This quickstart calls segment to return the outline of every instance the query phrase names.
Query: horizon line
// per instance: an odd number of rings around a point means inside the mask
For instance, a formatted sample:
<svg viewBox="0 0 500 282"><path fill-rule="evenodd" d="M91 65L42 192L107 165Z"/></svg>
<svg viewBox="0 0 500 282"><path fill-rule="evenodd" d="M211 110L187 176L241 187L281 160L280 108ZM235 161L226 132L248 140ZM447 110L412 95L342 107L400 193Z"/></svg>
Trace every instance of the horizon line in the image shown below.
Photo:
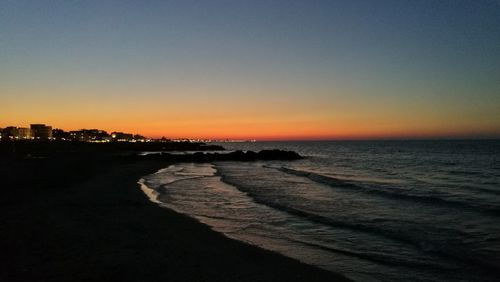
<svg viewBox="0 0 500 282"><path fill-rule="evenodd" d="M370 136L357 135L351 136L296 136L278 137L266 136L262 137L254 136L250 137L230 136L221 137L181 136L183 137L155 134L139 133L135 130L131 134L136 134L144 136L149 139L160 139L164 137L170 140L179 140L183 139L190 140L214 140L214 142L219 141L237 141L278 142L286 142L315 141L398 141L429 140L500 140L500 134L482 133L470 134L462 133L445 135L421 134L409 135L411 134L393 135L383 135L378 136L374 135ZM120 130L100 129L96 127L89 128L69 129L70 130L55 126L51 126L55 129L63 130L68 132L72 131L87 130L101 130L112 133L113 132L125 132ZM2 125L0 128L6 128L10 126L19 127L24 127L17 125Z"/></svg>

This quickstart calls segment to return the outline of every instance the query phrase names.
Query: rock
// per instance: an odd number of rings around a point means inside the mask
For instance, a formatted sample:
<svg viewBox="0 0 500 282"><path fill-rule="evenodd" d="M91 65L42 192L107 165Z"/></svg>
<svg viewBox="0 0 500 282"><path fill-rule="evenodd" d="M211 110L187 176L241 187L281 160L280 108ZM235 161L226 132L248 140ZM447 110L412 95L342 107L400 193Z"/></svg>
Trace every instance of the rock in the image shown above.
<svg viewBox="0 0 500 282"><path fill-rule="evenodd" d="M176 155L167 153L163 153L154 155L152 154L145 156L136 156L137 158L146 159L159 159L171 162L201 162L224 161L246 161L269 160L296 160L304 158L294 151L285 151L275 149L277 150L263 150L257 153L252 151L242 152L244 151L236 151L228 153L210 153L198 152L191 154Z"/></svg>

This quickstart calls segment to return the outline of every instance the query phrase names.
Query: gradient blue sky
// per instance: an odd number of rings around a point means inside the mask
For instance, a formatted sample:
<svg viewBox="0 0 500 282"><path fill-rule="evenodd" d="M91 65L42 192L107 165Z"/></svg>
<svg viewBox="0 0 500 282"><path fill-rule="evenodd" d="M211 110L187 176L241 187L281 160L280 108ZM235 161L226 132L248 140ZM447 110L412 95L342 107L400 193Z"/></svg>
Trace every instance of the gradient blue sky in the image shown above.
<svg viewBox="0 0 500 282"><path fill-rule="evenodd" d="M2 0L0 7L0 127L14 124L24 126L32 122L45 122L68 130L89 127L137 132L152 136L281 139L372 138L401 137L500 137L500 1L219 1L16 1Z"/></svg>

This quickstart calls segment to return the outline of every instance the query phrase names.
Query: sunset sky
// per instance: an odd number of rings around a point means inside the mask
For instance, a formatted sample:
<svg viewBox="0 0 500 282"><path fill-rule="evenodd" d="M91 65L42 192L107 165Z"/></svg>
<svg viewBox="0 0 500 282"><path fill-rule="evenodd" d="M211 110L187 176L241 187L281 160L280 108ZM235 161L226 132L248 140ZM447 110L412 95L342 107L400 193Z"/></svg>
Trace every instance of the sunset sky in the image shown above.
<svg viewBox="0 0 500 282"><path fill-rule="evenodd" d="M480 137L500 137L500 1L472 0L396 1L278 1L266 0L188 1L90 1L68 0L39 1L3 0L0 4L0 126L27 126L31 123L44 123L67 130L90 128L137 133L152 137L305 139Z"/></svg>

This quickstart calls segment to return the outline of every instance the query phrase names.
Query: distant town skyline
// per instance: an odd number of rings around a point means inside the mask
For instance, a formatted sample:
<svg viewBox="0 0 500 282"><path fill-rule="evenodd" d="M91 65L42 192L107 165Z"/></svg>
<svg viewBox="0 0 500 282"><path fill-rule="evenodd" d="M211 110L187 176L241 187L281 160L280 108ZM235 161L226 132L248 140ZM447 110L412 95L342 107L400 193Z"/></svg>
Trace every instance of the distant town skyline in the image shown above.
<svg viewBox="0 0 500 282"><path fill-rule="evenodd" d="M222 1L20 1L0 2L0 128L42 122L66 130L89 128L137 133L150 137L226 139L292 140L447 138L500 138L500 2L455 0L424 1Z"/></svg>
<svg viewBox="0 0 500 282"><path fill-rule="evenodd" d="M226 139L196 138L183 137L181 138L167 138L166 136L156 137L149 137L136 133L131 133L116 131L97 129L99 128L84 128L76 130L66 130L59 128L54 128L50 125L36 123L38 124L31 124L27 127L12 125L4 127L0 127L0 141L33 140L46 140L69 141L98 142L165 142L169 141L176 142L244 142L255 142L255 139Z"/></svg>
<svg viewBox="0 0 500 282"><path fill-rule="evenodd" d="M95 128L89 129L83 129L68 131L58 128L54 128L50 125L38 123L32 124L28 127L13 125L2 128L0 126L0 141L35 140L47 140L70 141L97 142L109 142L113 141L124 142L144 142L155 141L139 134L120 132L114 131L109 133L106 131Z"/></svg>

